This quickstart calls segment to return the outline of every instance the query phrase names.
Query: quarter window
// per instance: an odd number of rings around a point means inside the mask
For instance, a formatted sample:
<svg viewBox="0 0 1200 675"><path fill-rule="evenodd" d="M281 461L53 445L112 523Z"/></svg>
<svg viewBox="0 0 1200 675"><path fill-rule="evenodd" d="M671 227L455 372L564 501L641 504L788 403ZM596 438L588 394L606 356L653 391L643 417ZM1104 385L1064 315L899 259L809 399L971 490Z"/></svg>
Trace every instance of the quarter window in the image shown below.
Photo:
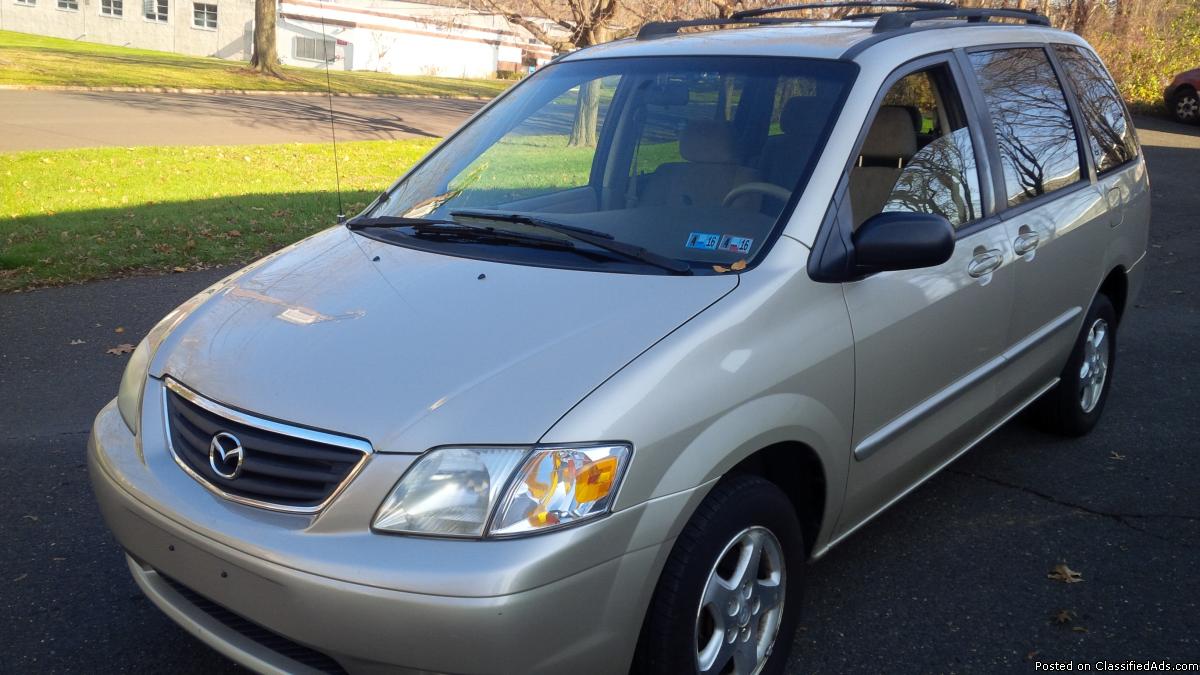
<svg viewBox="0 0 1200 675"><path fill-rule="evenodd" d="M202 28L215 29L217 26L217 4L193 3L193 25Z"/></svg>
<svg viewBox="0 0 1200 675"><path fill-rule="evenodd" d="M1016 206L1039 196L1076 183L1081 178L1079 146L1072 120L1062 89L1045 51L1039 47L973 52L970 57L990 113L1001 157L1009 206Z"/></svg>
<svg viewBox="0 0 1200 675"><path fill-rule="evenodd" d="M119 17L123 16L123 0L100 0L100 14L107 16Z"/></svg>
<svg viewBox="0 0 1200 675"><path fill-rule="evenodd" d="M1089 147L1099 173L1113 169L1136 157L1138 153L1137 141L1120 94L1094 54L1076 47L1060 45L1055 48L1078 100L1088 138Z"/></svg>
<svg viewBox="0 0 1200 675"><path fill-rule="evenodd" d="M849 194L856 227L872 216L882 212L912 212L942 215L956 228L981 218L983 211L975 149L959 97L948 69L943 65L908 75L897 81L885 95L864 141L855 167L850 172Z"/></svg>
<svg viewBox="0 0 1200 675"><path fill-rule="evenodd" d="M144 16L147 20L164 23L168 21L168 4L169 0L143 0L143 12Z"/></svg>

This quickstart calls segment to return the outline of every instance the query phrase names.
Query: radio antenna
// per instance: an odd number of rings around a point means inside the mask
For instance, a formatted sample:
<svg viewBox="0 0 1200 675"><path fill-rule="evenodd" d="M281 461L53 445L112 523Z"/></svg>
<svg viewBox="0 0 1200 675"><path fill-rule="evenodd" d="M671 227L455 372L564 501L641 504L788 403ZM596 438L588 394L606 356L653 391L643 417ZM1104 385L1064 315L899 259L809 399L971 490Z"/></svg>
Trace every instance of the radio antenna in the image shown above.
<svg viewBox="0 0 1200 675"><path fill-rule="evenodd" d="M329 46L329 41L326 34L326 25L324 13L325 9L323 0L320 1L320 20L322 32L322 49L327 88L327 95L332 143L337 201L337 223L343 223L346 218L343 208L342 197L340 186L340 175L337 148L336 130L331 81L329 66L330 61ZM336 55L336 45L333 51Z"/></svg>

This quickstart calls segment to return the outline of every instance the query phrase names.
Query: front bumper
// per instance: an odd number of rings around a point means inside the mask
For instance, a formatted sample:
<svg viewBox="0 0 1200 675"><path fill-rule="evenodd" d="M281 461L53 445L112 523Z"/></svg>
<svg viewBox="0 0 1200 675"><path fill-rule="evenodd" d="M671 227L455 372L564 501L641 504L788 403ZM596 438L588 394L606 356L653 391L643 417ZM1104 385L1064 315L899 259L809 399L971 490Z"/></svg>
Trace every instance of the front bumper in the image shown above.
<svg viewBox="0 0 1200 675"><path fill-rule="evenodd" d="M309 672L321 661L305 658L308 649L321 653L349 672L550 673L612 673L627 672L646 607L674 537L706 490L698 489L647 502L583 526L521 539L498 541L458 541L373 534L367 527L374 507L362 512L361 504L379 501L412 457L392 456L372 462L335 503L317 517L271 513L221 500L180 471L161 442L148 441L162 432L144 412L142 443L135 442L111 402L98 416L89 439L88 463L92 483L105 520L127 553L134 578L150 599L181 626L225 655L260 672ZM343 503L359 506L359 518L350 520ZM376 490L370 500L354 491Z"/></svg>

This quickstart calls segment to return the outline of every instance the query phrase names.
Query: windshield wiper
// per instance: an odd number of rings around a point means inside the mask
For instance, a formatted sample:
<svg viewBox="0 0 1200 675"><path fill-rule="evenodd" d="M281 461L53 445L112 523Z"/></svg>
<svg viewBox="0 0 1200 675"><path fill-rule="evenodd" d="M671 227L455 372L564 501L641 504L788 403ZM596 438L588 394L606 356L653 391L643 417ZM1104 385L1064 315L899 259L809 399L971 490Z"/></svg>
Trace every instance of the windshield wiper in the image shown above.
<svg viewBox="0 0 1200 675"><path fill-rule="evenodd" d="M552 249L571 250L576 247L571 242L555 237L546 237L508 230L462 224L451 220L445 220L388 216L371 218L356 218L345 223L350 230L359 230L372 227L391 228L398 228L402 227L411 229L411 236L448 242L469 243L487 242L503 245L510 244Z"/></svg>
<svg viewBox="0 0 1200 675"><path fill-rule="evenodd" d="M351 230L359 230L371 227L397 227L431 225L455 225L454 221L422 218L415 218L391 216L382 216L378 217L357 217L346 221L346 227Z"/></svg>
<svg viewBox="0 0 1200 675"><path fill-rule="evenodd" d="M652 252L642 247L616 240L611 234L517 213L498 213L487 211L465 210L451 211L451 217L458 217L521 224L545 229L556 232L604 250L679 274L691 274L691 267L687 263Z"/></svg>

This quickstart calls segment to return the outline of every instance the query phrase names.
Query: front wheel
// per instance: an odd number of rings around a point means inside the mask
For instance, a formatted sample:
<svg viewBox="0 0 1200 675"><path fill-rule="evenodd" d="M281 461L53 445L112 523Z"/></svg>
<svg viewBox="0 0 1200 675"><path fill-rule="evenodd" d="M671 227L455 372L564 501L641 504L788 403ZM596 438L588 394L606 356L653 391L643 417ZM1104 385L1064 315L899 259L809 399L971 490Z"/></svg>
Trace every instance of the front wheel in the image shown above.
<svg viewBox="0 0 1200 675"><path fill-rule="evenodd" d="M753 675L783 673L798 616L804 550L802 532L792 504L776 485L755 475L737 475L725 479L715 486L677 539L654 594L640 638L633 671L637 673L696 673L704 675Z"/></svg>
<svg viewBox="0 0 1200 675"><path fill-rule="evenodd" d="M1195 90L1189 89L1184 89L1173 97L1171 104L1171 110L1176 120L1182 122L1192 124L1200 123L1200 95Z"/></svg>
<svg viewBox="0 0 1200 675"><path fill-rule="evenodd" d="M1035 412L1042 427L1049 431L1069 436L1080 436L1090 431L1098 422L1110 390L1116 351L1116 314L1110 301L1105 295L1098 295L1087 313L1080 336L1060 377L1059 384L1036 403Z"/></svg>

